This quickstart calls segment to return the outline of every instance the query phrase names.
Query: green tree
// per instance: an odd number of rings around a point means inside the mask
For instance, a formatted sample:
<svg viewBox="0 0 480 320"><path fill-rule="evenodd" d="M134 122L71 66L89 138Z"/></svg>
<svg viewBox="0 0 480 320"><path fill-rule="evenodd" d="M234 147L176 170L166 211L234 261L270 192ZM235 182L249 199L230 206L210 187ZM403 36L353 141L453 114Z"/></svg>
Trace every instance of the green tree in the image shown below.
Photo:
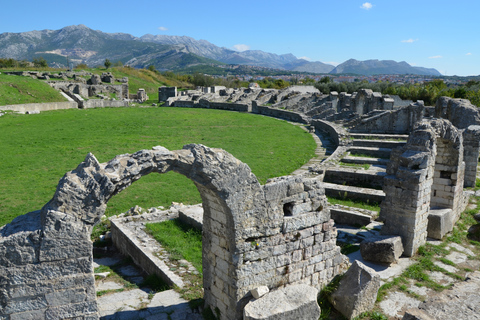
<svg viewBox="0 0 480 320"><path fill-rule="evenodd" d="M47 62L43 57L38 57L40 58L35 58L33 59L33 63L35 67L43 68L47 68L48 67L48 63Z"/></svg>
<svg viewBox="0 0 480 320"><path fill-rule="evenodd" d="M109 59L105 59L104 66L107 68L105 69L109 69L109 68L112 64Z"/></svg>
<svg viewBox="0 0 480 320"><path fill-rule="evenodd" d="M317 82L327 84L332 82L332 79L330 77L326 76L323 77Z"/></svg>

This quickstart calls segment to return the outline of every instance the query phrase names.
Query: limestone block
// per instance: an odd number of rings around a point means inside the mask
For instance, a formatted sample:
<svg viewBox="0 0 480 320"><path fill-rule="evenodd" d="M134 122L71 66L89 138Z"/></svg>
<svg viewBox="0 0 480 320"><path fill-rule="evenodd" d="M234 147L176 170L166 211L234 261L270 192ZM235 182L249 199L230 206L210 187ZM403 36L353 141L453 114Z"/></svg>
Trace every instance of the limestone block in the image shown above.
<svg viewBox="0 0 480 320"><path fill-rule="evenodd" d="M253 289L250 291L252 295L255 299L258 299L268 293L269 291L268 287L264 286L260 286L260 287Z"/></svg>
<svg viewBox="0 0 480 320"><path fill-rule="evenodd" d="M358 212L347 210L333 208L329 211L331 212L331 217L336 223L343 224L354 225L352 226L359 225L363 226L370 223L372 219L372 217Z"/></svg>
<svg viewBox="0 0 480 320"><path fill-rule="evenodd" d="M405 313L402 319L403 320L433 320L433 318L431 317L423 311L419 309L408 309Z"/></svg>
<svg viewBox="0 0 480 320"><path fill-rule="evenodd" d="M245 306L244 313L244 320L255 320L259 319L266 320L289 320L293 319L312 320L317 320L320 315L320 308L317 302L317 289L304 284L288 286L268 293L259 299L250 302Z"/></svg>
<svg viewBox="0 0 480 320"><path fill-rule="evenodd" d="M360 251L363 259L370 261L390 264L391 263L396 262L403 252L403 248L402 241L400 236L377 236L364 240L360 245Z"/></svg>
<svg viewBox="0 0 480 320"><path fill-rule="evenodd" d="M428 216L427 236L431 238L441 240L445 234L453 230L453 221L452 217L453 213L452 209L446 208L448 209L434 209L436 210L431 209Z"/></svg>
<svg viewBox="0 0 480 320"><path fill-rule="evenodd" d="M345 274L341 280L338 288L329 298L329 299L333 306L347 318L352 319L364 312L368 311L373 308L377 297L377 293L380 286L380 277L373 269L366 266L362 263L356 260Z"/></svg>

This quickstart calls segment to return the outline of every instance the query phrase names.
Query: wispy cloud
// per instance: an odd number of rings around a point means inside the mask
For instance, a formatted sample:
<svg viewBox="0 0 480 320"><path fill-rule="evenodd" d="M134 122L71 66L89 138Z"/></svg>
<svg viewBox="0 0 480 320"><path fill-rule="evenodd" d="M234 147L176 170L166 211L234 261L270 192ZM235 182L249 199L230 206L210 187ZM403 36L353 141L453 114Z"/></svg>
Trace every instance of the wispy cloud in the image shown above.
<svg viewBox="0 0 480 320"><path fill-rule="evenodd" d="M411 38L407 40L403 40L400 42L405 43L412 43L419 40L420 39L413 39Z"/></svg>
<svg viewBox="0 0 480 320"><path fill-rule="evenodd" d="M472 55L472 53L468 52L470 53L465 54L468 56Z"/></svg>
<svg viewBox="0 0 480 320"><path fill-rule="evenodd" d="M323 63L330 64L336 66L340 64L339 62L329 61L330 62L325 62Z"/></svg>
<svg viewBox="0 0 480 320"><path fill-rule="evenodd" d="M365 2L365 4L364 2L360 8L367 10L370 10L373 6L371 3L367 2Z"/></svg>
<svg viewBox="0 0 480 320"><path fill-rule="evenodd" d="M237 51L241 51L239 52L245 51L250 49L250 46L243 44L237 44L233 46L233 50L234 48Z"/></svg>
<svg viewBox="0 0 480 320"><path fill-rule="evenodd" d="M166 31L169 29L167 28L162 26L157 28L162 31Z"/></svg>
<svg viewBox="0 0 480 320"><path fill-rule="evenodd" d="M435 56L430 56L429 59L438 59L443 57L441 55L437 55Z"/></svg>
<svg viewBox="0 0 480 320"><path fill-rule="evenodd" d="M298 59L302 59L308 61L312 60L311 59L311 58L304 56L303 57L299 57Z"/></svg>

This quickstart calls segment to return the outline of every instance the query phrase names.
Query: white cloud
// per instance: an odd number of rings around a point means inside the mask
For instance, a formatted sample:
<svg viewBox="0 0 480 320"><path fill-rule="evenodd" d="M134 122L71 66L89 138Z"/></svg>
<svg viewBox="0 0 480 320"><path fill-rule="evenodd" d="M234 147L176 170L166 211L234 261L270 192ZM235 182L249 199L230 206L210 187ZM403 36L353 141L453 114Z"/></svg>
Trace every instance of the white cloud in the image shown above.
<svg viewBox="0 0 480 320"><path fill-rule="evenodd" d="M304 56L303 57L299 57L298 59L302 59L308 61L312 60L311 59L311 58Z"/></svg>
<svg viewBox="0 0 480 320"><path fill-rule="evenodd" d="M418 41L418 39L413 39L411 38L407 40L403 40L400 42L405 43L412 43L416 41Z"/></svg>
<svg viewBox="0 0 480 320"><path fill-rule="evenodd" d="M166 31L169 29L167 28L162 26L158 28L158 29L162 31Z"/></svg>
<svg viewBox="0 0 480 320"><path fill-rule="evenodd" d="M432 56L428 58L430 59L438 59L443 57L440 55L435 55L437 56Z"/></svg>
<svg viewBox="0 0 480 320"><path fill-rule="evenodd" d="M370 10L373 6L371 3L367 2L365 2L365 4L364 2L360 8L367 10Z"/></svg>
<svg viewBox="0 0 480 320"><path fill-rule="evenodd" d="M238 45L234 45L233 48L234 49L237 51L241 51L239 52L245 51L250 49L250 46L243 44L236 44Z"/></svg>
<svg viewBox="0 0 480 320"><path fill-rule="evenodd" d="M324 62L324 63L332 65L337 66L341 63L337 62L331 61L329 62Z"/></svg>
<svg viewBox="0 0 480 320"><path fill-rule="evenodd" d="M467 56L472 55L472 53L468 53L466 54Z"/></svg>

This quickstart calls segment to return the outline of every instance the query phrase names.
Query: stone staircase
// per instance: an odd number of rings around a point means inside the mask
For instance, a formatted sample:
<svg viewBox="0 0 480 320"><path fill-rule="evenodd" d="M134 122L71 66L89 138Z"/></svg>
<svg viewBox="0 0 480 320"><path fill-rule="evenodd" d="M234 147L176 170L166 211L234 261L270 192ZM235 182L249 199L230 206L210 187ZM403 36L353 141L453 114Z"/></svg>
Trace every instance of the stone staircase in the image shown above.
<svg viewBox="0 0 480 320"><path fill-rule="evenodd" d="M350 136L352 143L348 150L337 165L327 168L324 173L325 191L327 196L371 203L380 203L384 200L385 194L382 190L383 184L383 180L386 175L386 170L392 149L403 146L409 136L405 135L381 134L357 133L351 133ZM340 210L334 209L332 217L337 219L339 223L345 223L349 221L368 223L368 217L359 213L355 213L356 210Z"/></svg>

